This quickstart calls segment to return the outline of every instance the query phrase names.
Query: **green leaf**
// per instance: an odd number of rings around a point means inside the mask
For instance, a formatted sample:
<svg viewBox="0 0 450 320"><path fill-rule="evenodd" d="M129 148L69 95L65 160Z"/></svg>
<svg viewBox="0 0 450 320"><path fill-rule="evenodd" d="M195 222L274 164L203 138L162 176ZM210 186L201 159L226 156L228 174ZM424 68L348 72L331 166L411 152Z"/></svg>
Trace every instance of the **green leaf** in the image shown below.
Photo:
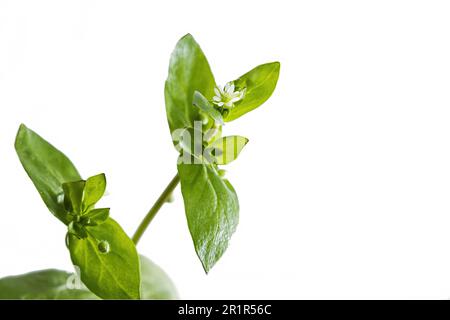
<svg viewBox="0 0 450 320"><path fill-rule="evenodd" d="M239 208L238 199L235 191L231 184L226 179L222 179L212 167L204 164L179 164L178 169L188 225L194 244L196 252L202 263L204 269L207 273L220 258L226 249L230 238L234 232L237 226L239 217Z"/></svg>
<svg viewBox="0 0 450 320"><path fill-rule="evenodd" d="M52 269L48 269L15 276L11 276L0 279L0 299L98 299L98 297L85 288L83 284L77 280L76 274L64 271Z"/></svg>
<svg viewBox="0 0 450 320"><path fill-rule="evenodd" d="M211 144L209 148L213 149L214 156L216 164L223 165L227 164L235 160L249 140L247 138L240 136L229 136L220 138Z"/></svg>
<svg viewBox="0 0 450 320"><path fill-rule="evenodd" d="M86 228L82 225L74 221L71 221L68 226L68 230L69 234L73 235L80 239L85 239L89 236L88 235Z"/></svg>
<svg viewBox="0 0 450 320"><path fill-rule="evenodd" d="M140 257L141 267L141 299L177 299L178 295L177 291L173 283L166 273L158 266L149 259L141 255Z"/></svg>
<svg viewBox="0 0 450 320"><path fill-rule="evenodd" d="M69 234L69 248L72 261L74 265L79 267L81 271L81 280L90 290L103 299L140 299L140 273L139 258L134 244L119 225L113 219L109 218L103 224L93 227L86 227L89 236L85 239L79 239L75 236ZM101 241L106 241L109 245L109 252L104 253L99 250L98 246Z"/></svg>
<svg viewBox="0 0 450 320"><path fill-rule="evenodd" d="M248 112L262 105L272 94L276 86L279 76L280 66L280 62L273 62L258 66L234 81L234 83L237 89L241 90L245 88L246 90L243 100L236 103L234 108L230 110L224 120L228 122L236 119Z"/></svg>
<svg viewBox="0 0 450 320"><path fill-rule="evenodd" d="M70 160L62 153L34 132L22 124L18 131L15 142L15 148L21 162L25 170L35 186L46 205L53 214L65 224L69 222L65 211L64 204L61 198L63 194L62 184L69 181L82 180L77 170Z"/></svg>
<svg viewBox="0 0 450 320"><path fill-rule="evenodd" d="M106 179L105 174L102 173L91 177L86 180L86 184L85 186L84 193L82 201L83 205L83 211L86 210L94 205L101 199L105 192L106 188Z"/></svg>
<svg viewBox="0 0 450 320"><path fill-rule="evenodd" d="M94 294L88 290L75 273L71 273L60 270L50 269L38 271L16 276L11 276L0 279L0 299L100 299ZM157 265L147 258L141 255L140 257L141 273L141 299L145 300L162 299L177 299L178 295L177 291L173 283L166 273Z"/></svg>
<svg viewBox="0 0 450 320"><path fill-rule="evenodd" d="M201 110L207 115L212 118L215 122L222 125L224 124L222 114L217 110L214 107L200 92L196 91L194 93L193 100L193 104Z"/></svg>
<svg viewBox="0 0 450 320"><path fill-rule="evenodd" d="M81 203L83 195L83 191L85 186L85 180L78 180L80 181L67 182L62 185L63 190L64 194L64 204L65 208L68 212L77 213L81 213Z"/></svg>
<svg viewBox="0 0 450 320"><path fill-rule="evenodd" d="M194 120L200 120L199 109L193 106L193 95L196 90L202 93L206 98L211 99L214 93L215 81L208 62L200 47L191 35L187 34L179 40L171 56L168 75L165 85L165 100L167 117L171 134L177 129L190 127L194 127Z"/></svg>
<svg viewBox="0 0 450 320"><path fill-rule="evenodd" d="M103 223L108 219L110 210L109 208L97 208L99 209L94 209L90 211L85 215L84 215L82 219L86 219L87 217L88 221L87 224L90 226L94 226L99 225Z"/></svg>

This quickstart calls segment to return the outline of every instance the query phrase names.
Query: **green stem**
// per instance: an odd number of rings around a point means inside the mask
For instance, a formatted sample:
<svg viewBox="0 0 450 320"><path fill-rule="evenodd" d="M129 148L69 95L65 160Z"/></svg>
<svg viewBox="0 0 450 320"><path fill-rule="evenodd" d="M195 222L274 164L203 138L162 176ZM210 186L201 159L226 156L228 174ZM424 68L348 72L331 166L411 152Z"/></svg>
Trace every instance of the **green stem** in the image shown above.
<svg viewBox="0 0 450 320"><path fill-rule="evenodd" d="M156 201L150 210L144 218L139 226L136 231L132 238L132 239L136 246L137 244L151 222L157 213L168 199L169 199L173 191L178 184L180 180L178 173L170 182L162 193Z"/></svg>

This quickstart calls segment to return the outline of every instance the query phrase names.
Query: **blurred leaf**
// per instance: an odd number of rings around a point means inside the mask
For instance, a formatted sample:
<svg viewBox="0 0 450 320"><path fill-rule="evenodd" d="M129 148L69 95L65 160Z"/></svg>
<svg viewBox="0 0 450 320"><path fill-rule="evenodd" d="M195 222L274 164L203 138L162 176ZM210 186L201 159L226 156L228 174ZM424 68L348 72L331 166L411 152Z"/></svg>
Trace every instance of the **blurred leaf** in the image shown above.
<svg viewBox="0 0 450 320"><path fill-rule="evenodd" d="M177 299L178 295L177 291L173 283L166 273L158 266L149 259L141 255L140 257L141 265L141 297L144 301L144 299Z"/></svg>
<svg viewBox="0 0 450 320"><path fill-rule="evenodd" d="M99 299L97 296L88 290L75 273L70 273L62 270L48 269L15 276L11 276L0 279L0 299ZM140 257L141 271L141 288L143 300L164 299L178 299L177 291L173 283L166 273L158 266L149 259L141 255Z"/></svg>
<svg viewBox="0 0 450 320"><path fill-rule="evenodd" d="M76 274L54 269L48 269L15 276L11 276L0 279L0 299L98 299L98 297L89 291L81 282L77 281Z"/></svg>

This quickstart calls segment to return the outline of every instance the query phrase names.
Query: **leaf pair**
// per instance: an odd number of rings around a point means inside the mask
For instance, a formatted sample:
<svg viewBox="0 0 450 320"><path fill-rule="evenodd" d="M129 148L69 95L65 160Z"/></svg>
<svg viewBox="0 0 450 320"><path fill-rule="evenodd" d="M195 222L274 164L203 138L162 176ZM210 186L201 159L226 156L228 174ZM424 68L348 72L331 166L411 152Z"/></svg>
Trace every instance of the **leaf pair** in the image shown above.
<svg viewBox="0 0 450 320"><path fill-rule="evenodd" d="M69 233L74 235L81 239L87 238L88 234L87 227L92 227L97 226L103 223L108 219L110 208L102 208L94 209L95 204L100 200L104 193L106 188L106 179L104 174L100 174L95 176L91 177L86 180L81 180L63 183L64 199L64 205L69 217L68 219L70 222L68 226Z"/></svg>
<svg viewBox="0 0 450 320"><path fill-rule="evenodd" d="M63 183L64 199L65 209L69 212L81 214L88 212L102 197L104 195L106 188L106 178L104 174L99 174L91 177L86 180L81 180L70 182Z"/></svg>
<svg viewBox="0 0 450 320"><path fill-rule="evenodd" d="M276 62L260 65L230 83L230 88L245 92L242 98L235 102L230 109L217 108L212 102L216 85L211 69L203 52L192 36L188 34L179 40L171 56L168 75L165 85L165 100L168 123L173 137L181 130L195 130L197 121L202 121L203 126L201 132L216 128L221 135L221 126L225 123L236 119L260 106L270 97L275 88L279 74L280 64ZM240 136L219 137L214 133L211 140L205 145L201 143L201 160L190 165L184 162L178 164L178 171L188 224L196 252L206 272L208 272L220 258L226 249L230 238L237 226L239 217L239 206L236 192L228 180L222 178L216 166L226 164L235 159L249 140ZM198 152L192 151L196 143L184 143L180 147L198 159ZM212 152L212 161L203 161L209 155L208 150Z"/></svg>
<svg viewBox="0 0 450 320"><path fill-rule="evenodd" d="M84 181L71 161L62 153L25 125L21 125L16 138L15 147L21 163L36 187L43 200L52 213L65 224L69 226L68 246L73 264L80 268L81 279L88 288L99 297L106 299L140 299L140 273L139 258L134 244L119 225L109 215L109 209L93 209L94 205L102 196L106 187L106 180L104 175L97 175Z"/></svg>

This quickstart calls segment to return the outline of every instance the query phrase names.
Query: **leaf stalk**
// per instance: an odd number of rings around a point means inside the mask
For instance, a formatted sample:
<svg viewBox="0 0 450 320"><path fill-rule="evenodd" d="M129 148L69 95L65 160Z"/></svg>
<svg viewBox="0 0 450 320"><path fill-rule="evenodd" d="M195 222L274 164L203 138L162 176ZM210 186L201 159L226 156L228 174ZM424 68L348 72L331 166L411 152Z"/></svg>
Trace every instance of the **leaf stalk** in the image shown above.
<svg viewBox="0 0 450 320"><path fill-rule="evenodd" d="M153 219L161 208L170 198L174 190L178 184L180 179L177 173L174 178L170 182L149 211L142 221L134 234L132 238L133 242L137 245L140 239L146 230Z"/></svg>

